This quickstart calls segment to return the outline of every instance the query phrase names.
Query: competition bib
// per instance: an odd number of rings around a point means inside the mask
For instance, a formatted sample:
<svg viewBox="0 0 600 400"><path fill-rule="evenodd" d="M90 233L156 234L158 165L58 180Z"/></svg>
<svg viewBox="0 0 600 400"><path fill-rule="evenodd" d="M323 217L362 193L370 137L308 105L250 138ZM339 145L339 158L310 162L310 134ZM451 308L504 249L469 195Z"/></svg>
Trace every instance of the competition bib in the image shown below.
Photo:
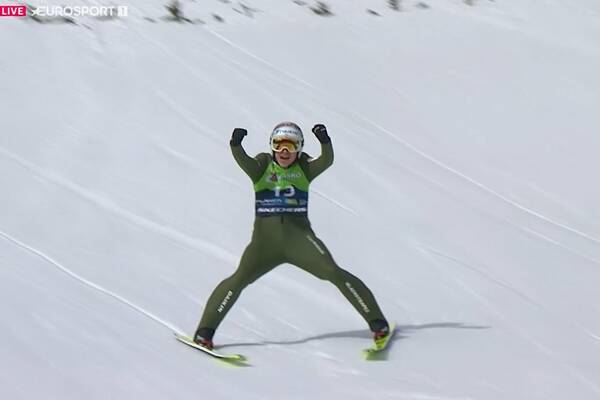
<svg viewBox="0 0 600 400"><path fill-rule="evenodd" d="M257 216L263 216L285 214L307 215L309 182L299 164L295 163L291 166L287 168L283 168L275 162L271 162L258 182L254 184L255 196L255 211Z"/></svg>

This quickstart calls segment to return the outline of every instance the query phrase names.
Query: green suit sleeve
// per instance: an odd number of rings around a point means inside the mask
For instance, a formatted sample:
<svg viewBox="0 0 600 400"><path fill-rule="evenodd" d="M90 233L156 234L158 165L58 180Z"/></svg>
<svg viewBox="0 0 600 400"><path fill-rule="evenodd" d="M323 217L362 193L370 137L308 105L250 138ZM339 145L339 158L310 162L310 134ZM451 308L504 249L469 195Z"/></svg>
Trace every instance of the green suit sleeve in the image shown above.
<svg viewBox="0 0 600 400"><path fill-rule="evenodd" d="M263 174L270 161L270 155L266 153L260 153L254 158L250 157L245 151L241 145L233 146L235 145L230 145L234 158L243 171L249 176L253 183L257 182Z"/></svg>
<svg viewBox="0 0 600 400"><path fill-rule="evenodd" d="M329 167L333 164L334 154L331 142L330 140L328 143L321 143L321 155L318 157L313 159L305 153L303 155L300 160L301 165L308 180L311 181L323 172Z"/></svg>

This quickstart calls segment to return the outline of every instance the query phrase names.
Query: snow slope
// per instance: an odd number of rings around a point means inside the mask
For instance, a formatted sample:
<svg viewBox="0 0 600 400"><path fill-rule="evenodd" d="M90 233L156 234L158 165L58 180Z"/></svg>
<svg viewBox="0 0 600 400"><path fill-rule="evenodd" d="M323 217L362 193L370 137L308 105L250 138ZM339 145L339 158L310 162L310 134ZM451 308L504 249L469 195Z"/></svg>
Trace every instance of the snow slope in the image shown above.
<svg viewBox="0 0 600 400"><path fill-rule="evenodd" d="M596 399L600 398L600 193L597 183L600 82L600 3L592 0L481 0L472 8L457 0L428 0L429 10L404 1L402 13L386 8L385 1L329 1L335 16L320 17L293 1L252 0L253 16L244 15L238 2L183 2L185 15L206 21L195 25L160 21L165 12L161 1L128 1L130 17L113 21L81 19L78 25L43 24L6 17L0 24L0 187L0 397L15 399L189 399L204 395L212 399ZM385 362L365 363L358 351L367 345L370 332L334 287L285 264L247 289L218 332L216 340L227 351L246 353L253 367L230 369L172 340L171 332L193 330L212 287L233 271L251 232L253 194L248 180L229 154L228 138L237 125L250 131L243 145L252 154L267 150L267 133L280 120L295 120L309 133L313 123L327 124L337 157L333 167L314 182L310 212L313 227L341 265L362 278L373 289L385 313L401 327ZM308 133L306 152L318 155L318 142Z"/></svg>

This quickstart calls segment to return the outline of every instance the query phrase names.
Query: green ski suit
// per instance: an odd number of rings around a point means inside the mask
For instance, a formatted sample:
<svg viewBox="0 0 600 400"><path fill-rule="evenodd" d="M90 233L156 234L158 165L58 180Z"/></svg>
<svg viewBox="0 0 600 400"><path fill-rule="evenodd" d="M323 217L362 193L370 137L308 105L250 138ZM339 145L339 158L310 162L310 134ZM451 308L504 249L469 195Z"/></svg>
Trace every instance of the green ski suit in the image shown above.
<svg viewBox="0 0 600 400"><path fill-rule="evenodd" d="M304 152L289 168L280 167L269 153L260 153L254 158L248 156L241 145L231 145L231 150L236 161L251 179L254 184L257 199L256 214L251 242L247 246L242 256L237 270L215 288L207 303L197 331L206 330L214 332L243 290L247 286L282 263L290 263L310 273L320 279L326 280L334 284L367 322L385 319L372 293L360 279L338 266L325 245L314 233L306 213L308 198L308 184L333 163L333 151L331 142L321 144L322 155L314 160ZM283 208L291 205L292 210L283 210L280 202L271 208L272 201L277 201L279 197L287 196L291 193L303 192L295 198L291 197ZM273 199L259 200L265 194L269 195Z"/></svg>

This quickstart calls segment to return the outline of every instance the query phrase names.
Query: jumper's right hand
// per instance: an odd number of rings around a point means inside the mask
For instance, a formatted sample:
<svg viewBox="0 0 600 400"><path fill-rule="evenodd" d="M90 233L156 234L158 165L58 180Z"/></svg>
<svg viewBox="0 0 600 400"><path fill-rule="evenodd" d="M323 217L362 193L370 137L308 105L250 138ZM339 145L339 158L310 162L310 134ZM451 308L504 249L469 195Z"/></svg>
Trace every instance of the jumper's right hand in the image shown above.
<svg viewBox="0 0 600 400"><path fill-rule="evenodd" d="M232 134L231 141L230 139L230 144L234 146L240 146L243 139L247 134L248 133L246 129L240 128L235 128Z"/></svg>

